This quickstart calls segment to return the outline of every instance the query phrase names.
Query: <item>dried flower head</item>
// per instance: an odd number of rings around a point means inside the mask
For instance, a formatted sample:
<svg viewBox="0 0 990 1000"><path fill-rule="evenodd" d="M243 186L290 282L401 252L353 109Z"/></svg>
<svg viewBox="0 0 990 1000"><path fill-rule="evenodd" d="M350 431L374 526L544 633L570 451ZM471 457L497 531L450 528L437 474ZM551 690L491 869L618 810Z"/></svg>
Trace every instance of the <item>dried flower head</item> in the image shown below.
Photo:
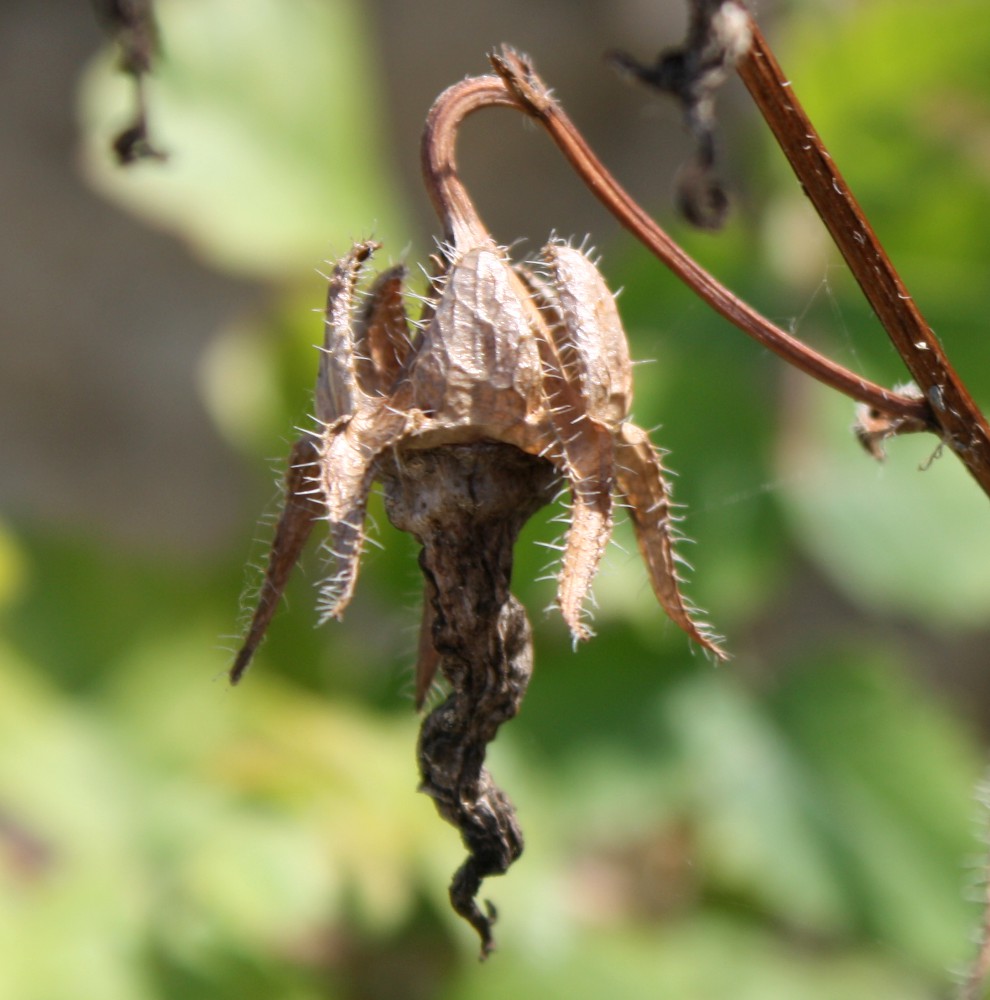
<svg viewBox="0 0 990 1000"><path fill-rule="evenodd" d="M492 907L482 913L474 899L484 877L504 872L523 848L511 804L484 768L485 749L501 723L516 713L532 668L530 633L524 610L509 592L513 544L528 516L551 499L557 479L570 487L570 519L558 574L557 603L575 641L590 637L583 610L612 528L613 495L627 504L654 592L672 620L703 648L724 659L718 640L681 595L669 490L660 457L645 432L628 421L633 384L626 338L613 297L589 257L554 239L533 263L517 265L486 231L459 181L453 159L453 136L462 118L477 107L513 100L501 80L486 78L461 82L440 97L428 120L424 146L424 174L447 230L421 318L411 325L403 305L403 269L392 267L361 291L362 273L377 245L361 242L336 264L330 276L323 346L315 396L316 430L295 444L285 499L256 613L230 676L236 683L262 639L290 573L316 521L326 522L332 568L320 590L321 616L339 618L353 595L362 550L367 498L376 479L384 484L388 517L419 540L426 587L416 687L419 705L439 671L451 693L424 721L419 750L422 790L432 796L441 814L459 828L470 855L451 884L451 903L480 933L483 955L491 949Z"/></svg>

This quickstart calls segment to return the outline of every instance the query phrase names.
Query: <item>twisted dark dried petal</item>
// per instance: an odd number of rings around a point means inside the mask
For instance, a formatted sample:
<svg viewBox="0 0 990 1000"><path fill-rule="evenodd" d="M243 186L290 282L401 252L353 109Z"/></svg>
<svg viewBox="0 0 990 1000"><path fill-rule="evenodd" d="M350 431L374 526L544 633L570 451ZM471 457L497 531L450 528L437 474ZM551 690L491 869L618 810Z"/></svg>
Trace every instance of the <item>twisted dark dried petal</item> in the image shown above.
<svg viewBox="0 0 990 1000"><path fill-rule="evenodd" d="M421 790L432 797L440 815L459 830L470 855L455 875L450 892L452 906L479 932L483 958L492 950L493 907L483 912L474 900L484 877L504 873L523 850L522 836L510 801L495 785L484 765L486 748L502 724L516 714L532 670L531 636L524 609L509 592L514 543L524 522L551 497L553 466L505 444L483 442L395 454L382 464L388 517L398 529L411 532L424 547L419 560L425 578L432 653L451 690L449 697L424 720L419 745Z"/></svg>

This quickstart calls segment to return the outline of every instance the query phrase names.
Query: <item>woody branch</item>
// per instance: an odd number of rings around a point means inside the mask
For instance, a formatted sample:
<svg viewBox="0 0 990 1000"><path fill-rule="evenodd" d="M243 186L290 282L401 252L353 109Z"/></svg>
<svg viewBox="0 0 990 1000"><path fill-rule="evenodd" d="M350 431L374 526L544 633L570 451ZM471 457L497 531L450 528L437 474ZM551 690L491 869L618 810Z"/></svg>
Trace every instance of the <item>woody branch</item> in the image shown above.
<svg viewBox="0 0 990 1000"><path fill-rule="evenodd" d="M807 194L918 387L927 405L926 423L955 451L984 492L990 497L990 428L898 275L868 221L802 107L753 18L749 19L752 43L737 65L737 70Z"/></svg>

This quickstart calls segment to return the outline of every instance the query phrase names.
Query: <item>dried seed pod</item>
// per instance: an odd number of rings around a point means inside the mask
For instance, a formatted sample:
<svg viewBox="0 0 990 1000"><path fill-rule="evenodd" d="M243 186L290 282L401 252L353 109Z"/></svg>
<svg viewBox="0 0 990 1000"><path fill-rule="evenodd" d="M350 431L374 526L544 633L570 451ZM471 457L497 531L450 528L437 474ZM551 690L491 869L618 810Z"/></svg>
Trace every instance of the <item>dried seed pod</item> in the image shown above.
<svg viewBox="0 0 990 1000"><path fill-rule="evenodd" d="M410 404L431 418L430 435L453 441L455 428L462 430L465 439L499 439L540 412L542 401L542 372L536 333L531 326L532 318L504 250L488 242L462 252L452 252L446 272L438 282L440 293L409 370Z"/></svg>
<svg viewBox="0 0 990 1000"><path fill-rule="evenodd" d="M612 429L628 416L632 397L632 369L625 332L613 297L594 263L582 252L564 243L550 242L541 254L548 273L544 283L545 311L550 319L551 331L566 379L576 386L590 417Z"/></svg>
<svg viewBox="0 0 990 1000"><path fill-rule="evenodd" d="M669 493L658 455L645 433L627 421L632 395L631 361L616 303L594 264L582 252L552 240L534 268L515 265L486 232L453 168L449 110L455 117L475 107L471 81L444 93L429 119L423 165L449 238L412 341L402 296L403 269L390 268L361 293L361 272L378 245L360 242L333 267L328 290L324 343L316 389L317 434L298 443L258 607L231 675L237 681L263 635L315 519L327 521L333 570L320 589L322 617L340 617L354 590L363 543L367 497L375 479L383 481L389 519L421 541L425 594L416 673L416 703L420 707L437 672L450 684L447 699L424 720L419 747L422 789L432 797L440 814L459 829L469 854L450 886L451 905L479 932L483 955L491 951L494 908L480 909L475 898L485 877L503 873L522 851L522 837L511 804L483 767L487 743L519 707L532 667L530 632L523 608L509 592L513 544L528 516L550 500L555 479L566 481L573 499L558 579L557 604L575 640L590 637L583 611L612 529L612 499L615 489L626 499L654 591L673 621L718 657L724 656L713 634L681 596Z"/></svg>
<svg viewBox="0 0 990 1000"><path fill-rule="evenodd" d="M385 482L388 515L421 542L426 591L416 674L417 705L439 671L451 686L448 698L424 721L419 753L422 785L444 817L459 829L470 854L451 884L451 904L480 933L483 956L492 948L493 909L483 912L474 900L484 877L504 872L523 848L512 805L483 767L486 745L519 705L532 667L529 628L523 609L508 591L512 546L524 521L549 499L555 476L569 483L573 503L558 581L558 605L576 640L590 636L582 612L612 529L612 492L617 488L627 501L654 591L673 621L718 657L724 656L714 636L681 595L668 490L658 455L644 432L626 421L633 390L628 348L615 303L597 269L583 253L556 242L545 248L540 273L511 264L505 251L470 232L470 246L450 248L425 308L421 334L413 345L409 337L398 268L384 272L362 299L360 273L377 246L360 243L332 269L316 397L320 431L294 448L286 496L257 610L231 676L237 681L262 637L315 519L327 521L334 570L321 588L320 608L324 617L339 617L353 594L361 554L367 498L374 479Z"/></svg>

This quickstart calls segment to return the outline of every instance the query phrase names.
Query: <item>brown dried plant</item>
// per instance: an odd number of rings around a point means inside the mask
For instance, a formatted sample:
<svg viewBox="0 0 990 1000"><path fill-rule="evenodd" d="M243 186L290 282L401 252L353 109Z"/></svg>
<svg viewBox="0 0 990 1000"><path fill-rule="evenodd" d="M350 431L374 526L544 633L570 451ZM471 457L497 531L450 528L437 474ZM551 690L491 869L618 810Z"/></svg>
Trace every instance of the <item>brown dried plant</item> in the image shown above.
<svg viewBox="0 0 990 1000"><path fill-rule="evenodd" d="M363 295L359 290L362 270L377 246L360 242L332 268L315 401L316 430L294 445L286 495L257 609L230 678L238 681L267 628L291 571L317 519L327 521L333 570L321 589L321 616L339 618L353 594L364 537L365 507L373 481L383 482L388 518L420 541L426 587L416 688L419 706L439 669L452 693L424 722L419 754L423 790L433 797L441 814L460 829L471 854L450 889L453 905L479 930L484 954L491 948L490 919L473 901L483 876L504 872L523 846L511 806L483 768L485 748L501 723L516 713L531 670L529 627L522 608L508 592L513 543L528 517L552 499L558 478L570 488L571 511L558 580L557 604L576 641L591 636L582 613L612 527L613 492L626 503L655 594L673 621L714 657L725 658L718 640L681 594L669 491L660 457L645 432L627 420L633 391L627 342L613 297L586 254L553 239L533 263L516 265L485 229L456 173L453 142L462 119L477 108L514 101L500 77L468 79L444 92L429 115L423 143L425 179L446 231L422 316L414 332L405 313L401 266L384 271Z"/></svg>
<svg viewBox="0 0 990 1000"><path fill-rule="evenodd" d="M711 169L711 88L736 64L824 217L832 190L857 227L837 241L884 321L921 388L887 390L819 355L762 317L701 268L629 197L596 158L527 59L507 48L491 59L497 75L463 80L439 97L427 118L422 147L425 184L445 228L421 316L411 323L404 305L405 268L389 267L362 290L363 271L377 244L359 243L332 268L315 399L316 429L295 443L290 458L285 500L254 615L229 676L239 682L268 627L293 568L317 521L326 522L331 570L319 593L322 617L339 619L352 596L363 544L367 500L374 481L382 483L389 520L418 539L425 589L416 678L417 708L439 673L450 693L423 721L418 750L421 788L460 833L469 853L449 888L452 905L479 932L482 958L492 950L493 907L479 908L475 898L484 877L504 873L524 846L512 805L484 767L486 749L501 724L517 712L532 671L531 634L525 611L509 591L514 544L527 518L552 500L561 480L571 492L570 519L558 574L557 603L575 641L591 637L583 612L612 527L613 496L626 503L655 595L671 619L711 656L726 658L720 641L681 594L670 493L660 455L645 433L629 421L632 367L614 299L586 254L552 239L534 262L515 263L484 227L457 172L453 145L464 117L483 107L514 107L542 125L592 191L621 222L718 312L796 367L861 403L860 439L878 456L887 436L931 429L958 454L985 490L990 491L990 446L985 423L914 307L739 0L697 0L690 41L700 52L667 54L680 75L676 87L704 147L699 165ZM699 198L709 197L710 179L695 187ZM803 149L794 152L794 129L802 132ZM868 268L880 290L865 288Z"/></svg>

